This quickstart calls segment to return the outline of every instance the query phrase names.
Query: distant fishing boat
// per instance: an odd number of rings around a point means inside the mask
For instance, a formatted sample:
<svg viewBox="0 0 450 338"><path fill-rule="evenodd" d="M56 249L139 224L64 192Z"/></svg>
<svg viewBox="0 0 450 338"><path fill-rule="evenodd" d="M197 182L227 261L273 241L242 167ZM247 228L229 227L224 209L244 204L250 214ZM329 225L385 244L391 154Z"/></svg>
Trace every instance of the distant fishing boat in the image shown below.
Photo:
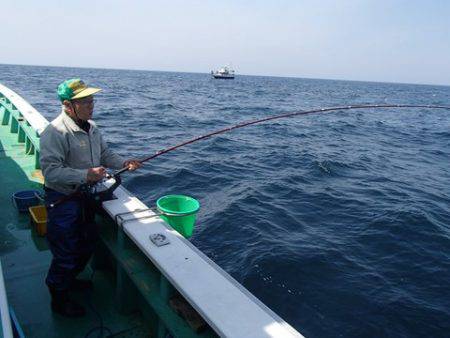
<svg viewBox="0 0 450 338"><path fill-rule="evenodd" d="M230 67L223 67L215 71L211 71L212 76L216 79L234 79L235 75L235 71L234 70L229 68Z"/></svg>

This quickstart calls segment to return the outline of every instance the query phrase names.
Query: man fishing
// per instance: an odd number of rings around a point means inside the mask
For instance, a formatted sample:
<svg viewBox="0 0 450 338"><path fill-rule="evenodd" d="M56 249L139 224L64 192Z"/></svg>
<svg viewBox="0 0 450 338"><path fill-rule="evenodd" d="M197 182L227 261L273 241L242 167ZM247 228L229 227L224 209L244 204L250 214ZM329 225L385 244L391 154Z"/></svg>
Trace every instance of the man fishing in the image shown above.
<svg viewBox="0 0 450 338"><path fill-rule="evenodd" d="M41 135L40 142L40 162L45 182L46 202L48 214L47 231L47 240L53 257L46 280L51 296L51 308L55 312L68 317L79 317L85 315L85 309L69 297L69 291L92 289L92 282L75 278L83 271L93 252L97 238L97 232L94 219L95 213L92 205L83 194L74 193L82 184L95 183L103 179L107 173L105 168L135 170L142 165L137 159L124 159L109 148L92 118L94 103L94 95L102 89L88 87L81 79L68 79L58 86L57 92L62 104L62 113L51 122Z"/></svg>

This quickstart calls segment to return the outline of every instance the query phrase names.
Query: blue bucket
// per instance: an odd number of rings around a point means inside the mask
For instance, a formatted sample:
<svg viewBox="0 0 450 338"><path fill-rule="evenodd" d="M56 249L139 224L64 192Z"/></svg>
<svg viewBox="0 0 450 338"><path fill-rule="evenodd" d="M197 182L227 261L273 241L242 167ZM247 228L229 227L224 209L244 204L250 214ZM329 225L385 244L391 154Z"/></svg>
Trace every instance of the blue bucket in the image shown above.
<svg viewBox="0 0 450 338"><path fill-rule="evenodd" d="M27 212L29 207L38 205L42 199L41 193L37 190L23 190L25 191L20 191L13 194L11 198L14 205L18 210L20 212Z"/></svg>

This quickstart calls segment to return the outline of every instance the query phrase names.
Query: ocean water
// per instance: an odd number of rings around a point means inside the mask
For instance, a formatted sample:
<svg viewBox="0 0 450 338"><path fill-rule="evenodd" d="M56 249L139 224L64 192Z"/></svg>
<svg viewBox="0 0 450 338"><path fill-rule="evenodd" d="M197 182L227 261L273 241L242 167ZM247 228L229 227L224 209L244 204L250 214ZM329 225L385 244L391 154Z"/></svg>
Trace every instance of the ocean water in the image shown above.
<svg viewBox="0 0 450 338"><path fill-rule="evenodd" d="M124 185L149 205L154 205L158 197L172 193L193 195L202 205L193 241L195 245L285 320L308 337L450 337L450 111L427 109L374 109L326 113L280 120L241 129L185 147L149 162L138 172L124 175ZM0 65L0 81L20 94L50 120L61 111L54 90L63 79L76 76L105 90L96 99L95 118L111 147L124 156L144 157L164 148L205 133L244 121L292 111L353 104L393 103L450 105L450 87L269 77L238 76L232 81L213 80L206 74Z"/></svg>

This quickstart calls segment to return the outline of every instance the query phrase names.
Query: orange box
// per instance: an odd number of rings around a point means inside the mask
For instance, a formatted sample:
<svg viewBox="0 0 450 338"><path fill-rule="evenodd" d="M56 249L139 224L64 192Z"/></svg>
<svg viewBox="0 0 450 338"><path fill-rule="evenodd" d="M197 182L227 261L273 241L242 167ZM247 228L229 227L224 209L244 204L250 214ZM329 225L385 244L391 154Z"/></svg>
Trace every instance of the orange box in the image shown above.
<svg viewBox="0 0 450 338"><path fill-rule="evenodd" d="M37 205L39 206L35 206L29 207L30 217L30 221L36 228L36 230L39 236L45 236L45 235L47 231L47 212L46 207L42 205Z"/></svg>

